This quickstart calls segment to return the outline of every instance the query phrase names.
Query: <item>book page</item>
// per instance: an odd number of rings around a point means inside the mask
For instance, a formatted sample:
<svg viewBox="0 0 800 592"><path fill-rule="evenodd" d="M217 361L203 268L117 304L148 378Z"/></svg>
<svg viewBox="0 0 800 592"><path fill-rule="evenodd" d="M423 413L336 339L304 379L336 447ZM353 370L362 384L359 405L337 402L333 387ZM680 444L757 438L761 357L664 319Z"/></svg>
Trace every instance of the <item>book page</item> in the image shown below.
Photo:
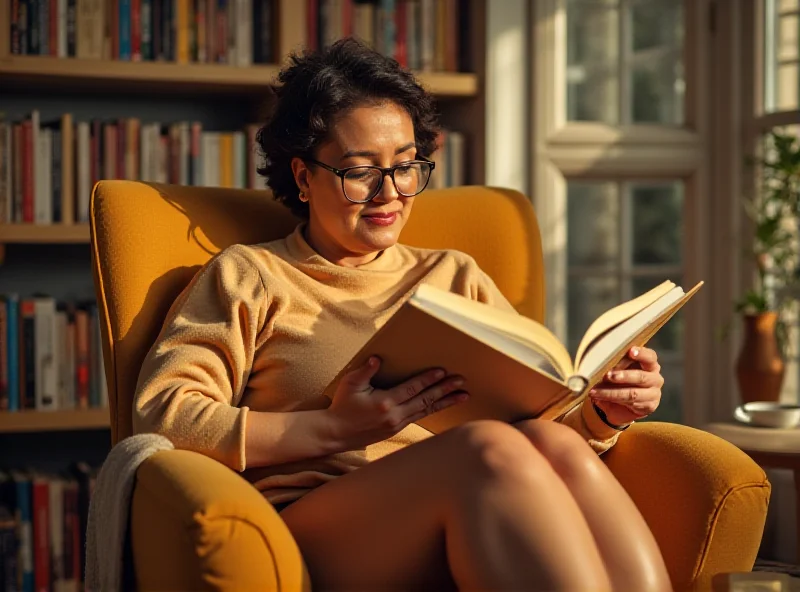
<svg viewBox="0 0 800 592"><path fill-rule="evenodd" d="M423 310L438 314L443 310L462 318L489 327L494 331L502 333L523 344L528 348L534 350L547 359L556 371L556 376L563 380L574 372L572 360L566 349L556 336L541 324L520 314L509 312L470 299L425 285L420 285L410 300L411 304Z"/></svg>
<svg viewBox="0 0 800 592"><path fill-rule="evenodd" d="M594 343L586 353L578 368L578 375L589 378L612 357L620 351L632 338L643 330L684 296L684 292L682 288L676 286L667 293L644 309L609 331Z"/></svg>
<svg viewBox="0 0 800 592"><path fill-rule="evenodd" d="M532 348L528 340L523 340L518 337L465 316L450 308L446 308L432 302L426 302L424 307L419 308L493 348L533 369L541 371L558 380L565 379L555 365L555 360L545 352Z"/></svg>
<svg viewBox="0 0 800 592"><path fill-rule="evenodd" d="M596 340L616 326L624 322L648 307L676 286L672 281L665 281L642 295L619 305L602 314L589 327L580 343L575 356L575 368L582 367L583 358L586 352Z"/></svg>

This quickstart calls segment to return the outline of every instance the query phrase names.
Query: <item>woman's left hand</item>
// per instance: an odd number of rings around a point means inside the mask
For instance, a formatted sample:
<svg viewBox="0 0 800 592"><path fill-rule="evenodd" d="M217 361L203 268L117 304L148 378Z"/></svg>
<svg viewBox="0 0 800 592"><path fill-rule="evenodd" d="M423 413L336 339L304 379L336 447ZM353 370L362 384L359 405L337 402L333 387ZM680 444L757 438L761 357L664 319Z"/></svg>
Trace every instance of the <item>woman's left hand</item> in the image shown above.
<svg viewBox="0 0 800 592"><path fill-rule="evenodd" d="M589 393L590 399L605 413L607 421L616 426L622 426L647 416L655 411L661 401L661 388L664 382L655 350L643 347L632 347L628 353L606 376L603 381L597 384Z"/></svg>

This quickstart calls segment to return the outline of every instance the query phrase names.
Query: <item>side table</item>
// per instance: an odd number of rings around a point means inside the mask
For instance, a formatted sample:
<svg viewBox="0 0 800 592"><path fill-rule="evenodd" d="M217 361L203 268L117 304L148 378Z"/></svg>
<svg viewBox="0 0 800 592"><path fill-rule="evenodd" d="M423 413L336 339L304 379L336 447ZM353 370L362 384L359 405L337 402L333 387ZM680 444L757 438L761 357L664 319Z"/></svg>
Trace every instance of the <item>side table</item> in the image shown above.
<svg viewBox="0 0 800 592"><path fill-rule="evenodd" d="M800 564L800 428L786 429L753 427L734 423L714 423L706 425L703 429L733 444L742 450L763 468L777 468L793 470L796 500L796 528L798 564Z"/></svg>

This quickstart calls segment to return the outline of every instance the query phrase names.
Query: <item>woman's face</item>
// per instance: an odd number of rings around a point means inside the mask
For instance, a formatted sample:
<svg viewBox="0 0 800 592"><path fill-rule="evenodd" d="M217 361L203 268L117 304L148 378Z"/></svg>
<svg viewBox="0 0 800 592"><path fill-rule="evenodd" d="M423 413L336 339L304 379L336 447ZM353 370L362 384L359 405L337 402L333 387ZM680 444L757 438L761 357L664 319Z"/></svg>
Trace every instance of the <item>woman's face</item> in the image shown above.
<svg viewBox="0 0 800 592"><path fill-rule="evenodd" d="M348 201L343 192L341 178L330 171L295 158L292 163L295 180L308 201L310 213L306 239L315 250L328 260L341 265L356 266L371 261L381 251L395 244L411 212L413 199L399 195L389 176L384 177L380 191L370 202L359 204ZM318 161L335 168L341 169L357 165L372 165L386 168L417 158L413 123L408 113L394 103L356 107L338 117L332 127L328 141L321 145L316 157Z"/></svg>

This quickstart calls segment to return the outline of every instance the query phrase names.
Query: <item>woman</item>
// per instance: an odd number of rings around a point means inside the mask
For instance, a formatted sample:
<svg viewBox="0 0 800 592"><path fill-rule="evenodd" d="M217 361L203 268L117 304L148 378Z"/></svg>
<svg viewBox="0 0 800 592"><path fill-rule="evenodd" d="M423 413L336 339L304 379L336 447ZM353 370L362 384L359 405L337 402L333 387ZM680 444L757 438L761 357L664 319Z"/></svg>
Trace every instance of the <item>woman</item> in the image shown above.
<svg viewBox="0 0 800 592"><path fill-rule="evenodd" d="M160 336L145 360L138 385L134 416L135 430L162 432L179 447L202 452L243 473L278 509L301 549L315 586L343 589L428 588L586 590L668 590L668 575L654 539L633 503L598 457L630 422L655 410L663 383L654 351L641 347L592 394L592 401L557 422L527 421L513 426L491 421L476 422L434 437L412 422L468 398L469 384L440 368L384 391L369 386L381 362L375 359L343 378L330 404L319 395L344 364L422 282L503 308L512 307L470 257L458 252L415 249L397 243L417 195L430 178L437 125L431 97L396 63L349 39L321 52L295 57L281 75L274 111L259 135L269 185L277 198L305 221L287 239L254 246L233 246L212 259L173 305Z"/></svg>

